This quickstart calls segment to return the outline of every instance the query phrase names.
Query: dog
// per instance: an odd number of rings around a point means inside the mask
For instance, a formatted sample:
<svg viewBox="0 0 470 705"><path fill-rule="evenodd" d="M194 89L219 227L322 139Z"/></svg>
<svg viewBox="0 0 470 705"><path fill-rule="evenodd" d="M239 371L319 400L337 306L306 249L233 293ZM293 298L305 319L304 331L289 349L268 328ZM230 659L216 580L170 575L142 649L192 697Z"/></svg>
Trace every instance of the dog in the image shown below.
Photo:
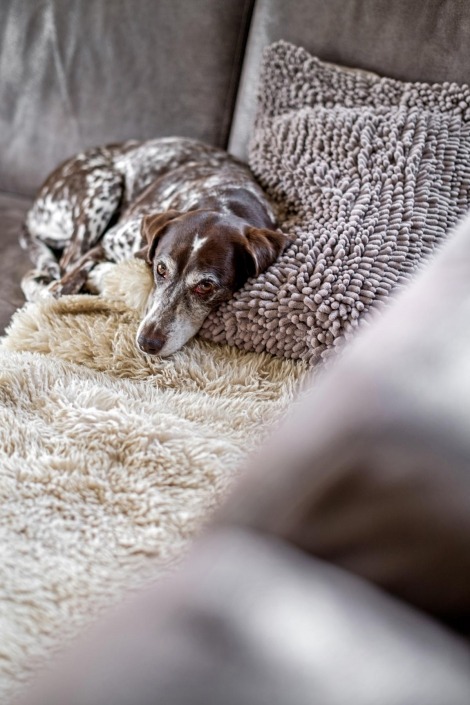
<svg viewBox="0 0 470 705"><path fill-rule="evenodd" d="M273 263L290 241L279 229L273 206L246 166L224 151L195 140L183 138L162 138L143 142L132 141L88 150L64 162L46 180L27 214L20 241L36 267L23 278L22 287L26 300L35 300L44 295L62 296L86 291L99 292L103 276L111 264L136 256L144 259L153 270L154 286L136 336L137 348L149 355L169 356L196 334L208 314L222 302L230 298L250 277L257 276Z"/></svg>

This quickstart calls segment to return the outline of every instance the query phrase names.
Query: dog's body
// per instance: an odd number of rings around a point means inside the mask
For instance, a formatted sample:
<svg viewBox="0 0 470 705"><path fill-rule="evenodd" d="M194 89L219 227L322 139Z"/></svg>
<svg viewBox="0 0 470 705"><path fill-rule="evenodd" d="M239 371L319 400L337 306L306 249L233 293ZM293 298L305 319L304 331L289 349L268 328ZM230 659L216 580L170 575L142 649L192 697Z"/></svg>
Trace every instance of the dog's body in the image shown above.
<svg viewBox="0 0 470 705"><path fill-rule="evenodd" d="M264 193L254 180L248 168L223 151L193 140L181 138L164 138L142 143L130 142L91 150L69 160L55 170L44 184L27 216L22 242L37 267L22 280L26 299L33 299L46 290L57 296L79 292L86 285L99 286L100 263L118 262L136 255L144 257L154 269L155 287L149 301L148 309L137 335L138 346L146 353L168 355L195 334L210 311L242 285L249 276L258 274L273 262L287 242L286 236L276 229L275 214Z"/></svg>

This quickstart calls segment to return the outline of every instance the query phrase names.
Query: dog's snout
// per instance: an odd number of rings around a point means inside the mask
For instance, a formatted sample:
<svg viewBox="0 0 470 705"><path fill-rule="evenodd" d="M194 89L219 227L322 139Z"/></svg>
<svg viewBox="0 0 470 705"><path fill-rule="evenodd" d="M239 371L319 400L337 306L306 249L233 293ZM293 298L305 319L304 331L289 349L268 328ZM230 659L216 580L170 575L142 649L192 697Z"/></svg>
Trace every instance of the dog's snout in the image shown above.
<svg viewBox="0 0 470 705"><path fill-rule="evenodd" d="M165 345L166 341L166 337L162 333L157 331L158 332L153 333L151 337L146 336L141 333L138 337L137 342L141 350L146 353L151 355L155 355L159 353Z"/></svg>

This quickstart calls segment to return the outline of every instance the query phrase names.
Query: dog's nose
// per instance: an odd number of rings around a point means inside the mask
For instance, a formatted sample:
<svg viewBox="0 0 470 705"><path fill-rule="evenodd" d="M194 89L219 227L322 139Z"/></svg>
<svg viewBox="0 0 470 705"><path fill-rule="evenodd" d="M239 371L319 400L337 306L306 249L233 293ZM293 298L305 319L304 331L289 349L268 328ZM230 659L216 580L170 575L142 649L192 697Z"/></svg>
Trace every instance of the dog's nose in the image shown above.
<svg viewBox="0 0 470 705"><path fill-rule="evenodd" d="M142 334L138 336L137 342L141 350L148 354L153 355L157 354L161 351L164 346L166 341L166 337L158 331L150 337L147 337Z"/></svg>

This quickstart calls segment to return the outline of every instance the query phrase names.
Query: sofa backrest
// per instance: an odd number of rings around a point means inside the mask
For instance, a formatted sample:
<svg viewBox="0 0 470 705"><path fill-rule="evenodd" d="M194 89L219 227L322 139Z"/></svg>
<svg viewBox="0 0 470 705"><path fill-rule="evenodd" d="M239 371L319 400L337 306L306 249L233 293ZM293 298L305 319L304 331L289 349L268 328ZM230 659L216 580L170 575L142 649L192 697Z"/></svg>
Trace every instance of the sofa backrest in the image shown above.
<svg viewBox="0 0 470 705"><path fill-rule="evenodd" d="M470 3L460 0L215 0L0 0L0 191L31 195L51 169L68 156L89 146L133 138L141 139L169 135L192 136L229 149L244 159L255 112L260 64L264 46L280 38L299 44L326 61L367 69L393 77L410 80L470 82Z"/></svg>
<svg viewBox="0 0 470 705"><path fill-rule="evenodd" d="M470 3L464 0L321 0L256 0L248 40L229 146L231 152L246 159L248 139L254 117L260 65L264 47L275 40L283 39L302 46L323 60L373 71L386 76L403 80L433 82L454 81L460 83L470 83Z"/></svg>
<svg viewBox="0 0 470 705"><path fill-rule="evenodd" d="M68 156L88 146L133 138L143 139L173 134L196 137L224 147L227 142L244 46L253 0L0 0L0 190L30 195L54 166Z"/></svg>

